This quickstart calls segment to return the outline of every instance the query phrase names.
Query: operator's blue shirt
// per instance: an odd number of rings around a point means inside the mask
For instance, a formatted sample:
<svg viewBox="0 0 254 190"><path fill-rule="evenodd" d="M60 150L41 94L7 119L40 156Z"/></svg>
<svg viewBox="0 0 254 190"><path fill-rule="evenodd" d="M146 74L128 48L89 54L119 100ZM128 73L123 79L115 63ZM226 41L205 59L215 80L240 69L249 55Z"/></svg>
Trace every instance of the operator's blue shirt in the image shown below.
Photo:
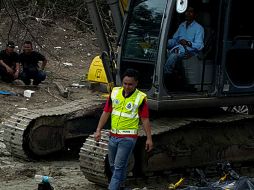
<svg viewBox="0 0 254 190"><path fill-rule="evenodd" d="M190 53L194 54L200 51L204 46L204 28L199 24L195 21L193 21L187 28L186 25L186 21L182 23L181 23L173 36L173 38L168 40L168 49L170 49L170 51L174 50L175 48L179 48L180 53L186 53L186 50ZM184 47L178 43L180 39L184 39L191 42L193 46L189 47L189 46Z"/></svg>

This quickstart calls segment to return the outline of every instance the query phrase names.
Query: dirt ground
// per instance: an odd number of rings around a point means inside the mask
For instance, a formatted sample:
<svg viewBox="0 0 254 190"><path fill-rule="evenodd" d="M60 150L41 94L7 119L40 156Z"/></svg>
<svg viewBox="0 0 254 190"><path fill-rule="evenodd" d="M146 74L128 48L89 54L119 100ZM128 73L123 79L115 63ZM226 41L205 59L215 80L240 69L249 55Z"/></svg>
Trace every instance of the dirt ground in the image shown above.
<svg viewBox="0 0 254 190"><path fill-rule="evenodd" d="M78 99L83 98L90 93L86 88L82 88L72 87L73 84L83 84L84 78L93 57L99 53L99 49L96 45L96 37L91 33L83 33L75 30L71 24L64 21L58 21L60 22L44 31L39 45L34 43L34 49L39 51L47 57L48 63L46 70L48 78L37 88L29 86L25 86L18 84L9 84L0 82L0 90L14 93L11 95L0 95L0 102L1 106L0 113L0 122L14 113L26 109L36 109L57 106L57 105L66 104L71 101ZM78 157L74 157L67 158L63 157L58 160L47 160L36 162L29 162L12 157L6 150L3 141L3 129L0 128L0 185L0 189L7 190L22 189L26 190L37 189L37 184L34 179L34 174L51 175L54 179L53 187L56 189L103 189L87 181L84 176L80 171ZM68 99L61 96L54 82L60 82L70 92ZM31 90L35 91L31 98L27 98L23 96L25 90ZM17 44L16 51L21 50L21 44ZM6 42L2 41L0 44L4 48ZM1 23L3 29L4 23Z"/></svg>
<svg viewBox="0 0 254 190"><path fill-rule="evenodd" d="M0 81L0 90L11 92L13 95L0 95L0 102L1 106L0 113L0 123L13 114L22 110L33 109L47 108L65 104L69 102L89 96L97 96L97 92L92 92L85 87L76 87L75 84L84 84L85 75L88 71L89 65L94 56L98 55L100 51L94 34L90 32L85 33L77 31L73 25L67 21L62 20L49 27L40 29L41 25L37 25L33 22L37 29L37 35L39 39L38 43L34 43L34 49L39 51L47 57L48 63L46 67L47 79L36 88L31 86L26 86L18 84L8 84ZM37 174L52 176L54 179L53 187L56 189L70 189L75 190L94 189L98 190L105 189L94 184L86 180L80 170L78 156L63 157L59 156L58 160L43 160L35 162L21 160L14 157L8 153L3 142L3 128L0 127L0 190L14 190L19 189L26 190L37 189L37 184L34 179L34 175ZM69 92L68 99L61 96L54 82L60 82ZM161 186L161 182L151 182L150 186L147 184L140 188L146 187L149 189L160 189L159 186L164 190L165 184ZM23 96L25 90L31 90L35 91L30 99ZM2 22L0 28L0 32L4 34L4 22ZM21 47L22 43L17 44L16 51L21 51ZM1 49L4 49L5 41L0 42ZM156 188L154 184L157 184Z"/></svg>

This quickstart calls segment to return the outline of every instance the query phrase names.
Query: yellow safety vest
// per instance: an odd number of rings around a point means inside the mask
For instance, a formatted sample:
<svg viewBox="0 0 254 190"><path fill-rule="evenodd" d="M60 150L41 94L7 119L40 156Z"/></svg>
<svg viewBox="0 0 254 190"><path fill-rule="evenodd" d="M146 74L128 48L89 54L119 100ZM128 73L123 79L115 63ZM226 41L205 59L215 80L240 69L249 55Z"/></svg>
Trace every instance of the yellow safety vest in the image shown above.
<svg viewBox="0 0 254 190"><path fill-rule="evenodd" d="M138 114L139 108L145 97L146 99L146 94L136 89L134 93L129 97L125 98L122 94L123 92L123 87L116 87L112 89L111 97L112 103L111 124L111 132L115 134L137 134L138 127L139 121L139 116Z"/></svg>

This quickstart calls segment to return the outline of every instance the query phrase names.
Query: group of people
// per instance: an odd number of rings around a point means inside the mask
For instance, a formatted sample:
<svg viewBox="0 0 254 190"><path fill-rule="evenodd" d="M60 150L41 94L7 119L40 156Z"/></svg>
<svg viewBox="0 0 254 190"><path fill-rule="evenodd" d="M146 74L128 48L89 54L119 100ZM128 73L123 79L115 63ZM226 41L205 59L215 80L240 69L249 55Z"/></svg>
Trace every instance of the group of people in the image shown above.
<svg viewBox="0 0 254 190"><path fill-rule="evenodd" d="M33 50L33 46L31 41L25 41L23 45L23 52L19 54L15 52L15 46L14 42L10 41L6 44L6 48L0 52L0 79L5 82L10 83L11 83L16 80L19 79L23 81L25 85L37 85L39 84L46 79L46 74L44 71L45 67L47 63L47 59L42 54L38 52ZM41 60L42 64L40 66L39 63Z"/></svg>

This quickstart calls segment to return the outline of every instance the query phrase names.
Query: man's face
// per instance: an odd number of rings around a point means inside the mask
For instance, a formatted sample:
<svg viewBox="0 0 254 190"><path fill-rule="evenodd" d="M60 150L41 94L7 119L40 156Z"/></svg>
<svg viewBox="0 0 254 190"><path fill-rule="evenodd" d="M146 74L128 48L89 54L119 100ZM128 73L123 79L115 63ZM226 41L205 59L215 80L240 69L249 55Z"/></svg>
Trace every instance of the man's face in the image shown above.
<svg viewBox="0 0 254 190"><path fill-rule="evenodd" d="M32 45L30 44L24 44L23 47L23 52L27 54L31 53L32 51Z"/></svg>
<svg viewBox="0 0 254 190"><path fill-rule="evenodd" d="M126 76L123 78L123 86L125 93L129 94L129 93L133 92L136 88L138 83L139 82L135 80L134 77L130 77Z"/></svg>
<svg viewBox="0 0 254 190"><path fill-rule="evenodd" d="M190 7L186 10L185 14L186 20L189 21L193 21L195 17L195 13L193 8L191 7Z"/></svg>
<svg viewBox="0 0 254 190"><path fill-rule="evenodd" d="M7 53L9 54L13 52L14 52L14 47L7 47L6 50Z"/></svg>

